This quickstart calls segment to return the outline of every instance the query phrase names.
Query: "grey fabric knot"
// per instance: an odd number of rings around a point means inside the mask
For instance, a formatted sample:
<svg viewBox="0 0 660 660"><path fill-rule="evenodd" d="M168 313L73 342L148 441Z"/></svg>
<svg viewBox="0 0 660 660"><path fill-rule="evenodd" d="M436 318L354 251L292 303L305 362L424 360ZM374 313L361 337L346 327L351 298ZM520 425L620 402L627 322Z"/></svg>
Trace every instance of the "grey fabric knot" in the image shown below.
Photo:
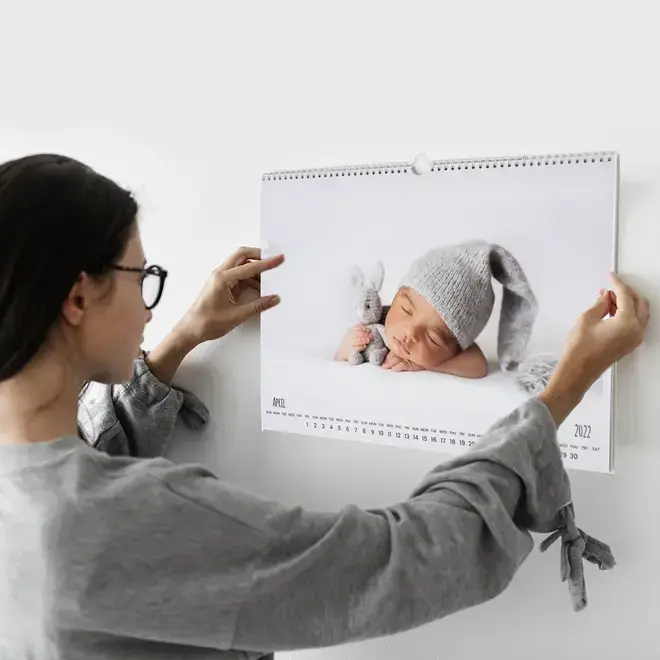
<svg viewBox="0 0 660 660"><path fill-rule="evenodd" d="M574 611L582 611L587 604L586 588L582 558L596 565L601 570L608 570L613 568L616 563L612 551L608 545L588 535L576 526L574 516L573 505L569 504L560 513L564 523L540 544L540 551L545 552L557 539L562 538L561 559L561 579L563 583L567 581Z"/></svg>
<svg viewBox="0 0 660 660"><path fill-rule="evenodd" d="M183 396L183 404L180 410L180 416L185 425L191 429L199 429L207 423L210 415L208 410L204 404L193 394L182 387L178 386L172 385L173 388L181 392Z"/></svg>

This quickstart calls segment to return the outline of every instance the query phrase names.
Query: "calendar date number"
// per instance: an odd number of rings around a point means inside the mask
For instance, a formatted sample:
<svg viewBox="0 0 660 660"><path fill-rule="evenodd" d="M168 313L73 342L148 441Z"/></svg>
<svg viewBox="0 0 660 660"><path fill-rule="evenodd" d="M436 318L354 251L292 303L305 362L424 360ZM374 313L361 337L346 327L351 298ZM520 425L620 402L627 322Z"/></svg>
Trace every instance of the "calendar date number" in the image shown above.
<svg viewBox="0 0 660 660"><path fill-rule="evenodd" d="M475 441L471 439L439 436L435 434L414 432L410 431L375 428L369 428L362 425L356 426L352 424L315 421L306 420L305 423L306 428L321 430L338 431L351 434L358 434L364 436L371 436L381 438L390 438L398 440L412 440L435 444L446 444L454 446L471 447L475 445Z"/></svg>

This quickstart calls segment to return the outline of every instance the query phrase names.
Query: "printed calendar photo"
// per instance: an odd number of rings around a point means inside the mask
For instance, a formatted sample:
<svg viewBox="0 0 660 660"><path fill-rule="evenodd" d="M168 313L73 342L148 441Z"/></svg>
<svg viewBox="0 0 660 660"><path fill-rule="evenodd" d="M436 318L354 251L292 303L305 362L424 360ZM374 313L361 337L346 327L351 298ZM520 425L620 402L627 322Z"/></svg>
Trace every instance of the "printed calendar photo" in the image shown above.
<svg viewBox="0 0 660 660"><path fill-rule="evenodd" d="M279 293L282 303L261 318L262 429L326 437L328 441L353 440L450 453L466 451L492 423L544 388L578 315L594 302L600 289L608 286L608 271L616 269L618 157L609 153L434 161L429 172L418 175L408 163L279 172L264 175L262 183L262 236L264 257L284 252L285 265L262 276L262 294ZM612 371L605 373L558 431L567 468L612 472Z"/></svg>

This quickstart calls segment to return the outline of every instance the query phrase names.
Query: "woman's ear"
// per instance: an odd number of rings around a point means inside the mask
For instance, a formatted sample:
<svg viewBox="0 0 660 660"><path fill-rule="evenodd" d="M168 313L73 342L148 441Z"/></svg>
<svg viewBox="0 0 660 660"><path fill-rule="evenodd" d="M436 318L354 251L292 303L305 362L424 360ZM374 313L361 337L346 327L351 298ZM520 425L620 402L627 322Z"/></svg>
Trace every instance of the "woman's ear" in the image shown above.
<svg viewBox="0 0 660 660"><path fill-rule="evenodd" d="M75 327L79 326L82 321L85 312L88 307L88 302L91 291L92 283L90 277L85 273L81 273L72 287L62 305L61 313L65 321L70 325Z"/></svg>

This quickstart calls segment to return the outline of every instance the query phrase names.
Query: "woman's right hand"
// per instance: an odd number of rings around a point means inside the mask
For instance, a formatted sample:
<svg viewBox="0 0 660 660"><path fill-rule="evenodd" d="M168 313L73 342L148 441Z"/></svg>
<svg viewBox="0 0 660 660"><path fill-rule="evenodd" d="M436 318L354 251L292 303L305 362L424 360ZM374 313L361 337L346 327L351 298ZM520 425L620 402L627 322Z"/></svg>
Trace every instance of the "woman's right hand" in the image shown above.
<svg viewBox="0 0 660 660"><path fill-rule="evenodd" d="M364 350L371 340L371 332L364 324L357 324L348 330L343 339L335 355L334 359L338 361L348 361L350 355L353 350L361 351Z"/></svg>
<svg viewBox="0 0 660 660"><path fill-rule="evenodd" d="M633 351L642 343L650 314L648 300L640 295L631 287L623 282L620 277L611 273L612 291L603 290L594 305L580 316L568 340L566 351L573 359L584 366L595 380L610 366ZM611 318L605 319L608 314Z"/></svg>
<svg viewBox="0 0 660 660"><path fill-rule="evenodd" d="M597 379L612 365L633 351L642 343L650 315L649 301L620 279L618 275L611 273L612 291L603 291L593 306L580 315L569 337L563 354L541 398L548 403L556 422L561 423Z"/></svg>

